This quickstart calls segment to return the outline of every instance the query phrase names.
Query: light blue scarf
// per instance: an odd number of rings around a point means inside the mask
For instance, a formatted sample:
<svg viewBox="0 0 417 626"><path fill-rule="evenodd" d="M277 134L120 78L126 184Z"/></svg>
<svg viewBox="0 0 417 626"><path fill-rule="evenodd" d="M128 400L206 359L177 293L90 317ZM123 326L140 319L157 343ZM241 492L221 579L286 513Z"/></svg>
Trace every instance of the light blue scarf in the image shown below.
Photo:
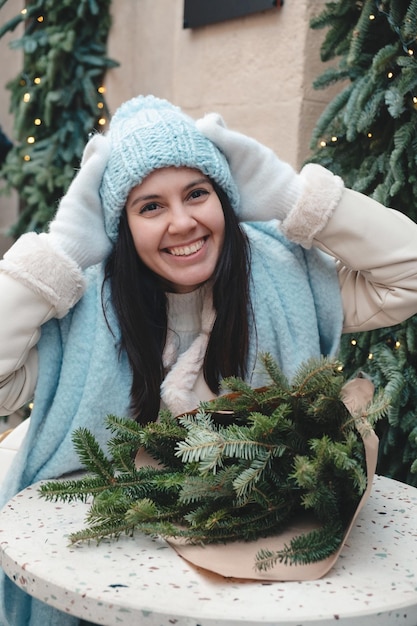
<svg viewBox="0 0 417 626"><path fill-rule="evenodd" d="M107 414L128 415L131 375L126 356L118 354L118 328L110 306L107 313L114 335L110 331L102 310L101 292L104 272L100 265L87 271L88 287L84 296L65 318L51 321L44 325L39 343L39 375L29 431L8 475L9 479L0 496L0 508L20 490L39 480L52 478L79 469L79 460L72 446L72 432L81 426L91 429L103 447L109 436L103 422ZM290 379L302 362L314 356L335 354L338 348L343 318L340 293L334 261L316 249L306 250L288 241L279 231L276 222L260 222L243 225L251 243L251 296L256 326L251 335L248 369L250 382L255 387L267 383L256 356L269 351ZM0 626L76 626L80 621L29 597L2 574L0 602Z"/></svg>

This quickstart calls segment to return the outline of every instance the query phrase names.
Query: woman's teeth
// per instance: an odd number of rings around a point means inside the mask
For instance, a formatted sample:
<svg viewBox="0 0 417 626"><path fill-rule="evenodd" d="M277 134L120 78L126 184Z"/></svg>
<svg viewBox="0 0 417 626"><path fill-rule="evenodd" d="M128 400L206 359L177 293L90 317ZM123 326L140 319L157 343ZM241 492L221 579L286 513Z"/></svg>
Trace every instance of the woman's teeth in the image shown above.
<svg viewBox="0 0 417 626"><path fill-rule="evenodd" d="M168 249L169 253L175 256L187 256L192 254L196 252L201 249L204 244L204 239L203 239L190 245L182 247L176 247Z"/></svg>

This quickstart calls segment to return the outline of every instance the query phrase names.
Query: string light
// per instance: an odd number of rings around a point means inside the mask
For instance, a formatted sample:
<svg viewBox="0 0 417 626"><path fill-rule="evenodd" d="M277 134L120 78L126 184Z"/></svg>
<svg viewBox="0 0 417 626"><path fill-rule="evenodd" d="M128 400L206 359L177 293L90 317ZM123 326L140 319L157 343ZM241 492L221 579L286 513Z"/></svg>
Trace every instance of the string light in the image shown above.
<svg viewBox="0 0 417 626"><path fill-rule="evenodd" d="M106 125L107 121L105 117L102 117L98 119L98 123L101 127L102 126ZM105 94L106 90L105 86L103 85L102 85L97 88L98 93L101 94ZM97 105L98 109L102 110L103 108L104 110L104 103L102 102L98 102Z"/></svg>
<svg viewBox="0 0 417 626"><path fill-rule="evenodd" d="M27 162L31 160L31 157L30 156L26 154L25 156L24 154L23 160Z"/></svg>
<svg viewBox="0 0 417 626"><path fill-rule="evenodd" d="M338 137L336 136L332 136L331 141L334 143L338 141Z"/></svg>
<svg viewBox="0 0 417 626"><path fill-rule="evenodd" d="M327 142L323 140L319 142L321 143L319 144L321 148L323 148L327 146Z"/></svg>
<svg viewBox="0 0 417 626"><path fill-rule="evenodd" d="M27 138L27 143L30 144L34 144L36 140L35 141L35 137L31 136L30 136L28 137Z"/></svg>
<svg viewBox="0 0 417 626"><path fill-rule="evenodd" d="M27 9L25 8L20 11L20 12L22 15L26 15L27 13Z"/></svg>
<svg viewBox="0 0 417 626"><path fill-rule="evenodd" d="M393 72L389 71L387 75L388 79L392 79L394 75Z"/></svg>
<svg viewBox="0 0 417 626"><path fill-rule="evenodd" d="M36 126L40 126L42 124L42 120L40 118L36 118L34 121L34 123Z"/></svg>
<svg viewBox="0 0 417 626"><path fill-rule="evenodd" d="M368 132L367 135L368 138L372 138L373 136L374 135L370 132Z"/></svg>
<svg viewBox="0 0 417 626"><path fill-rule="evenodd" d="M41 23L44 21L44 17L42 16L38 16L37 20L40 24Z"/></svg>
<svg viewBox="0 0 417 626"><path fill-rule="evenodd" d="M413 45L414 39L413 42L405 42L403 39L401 29L395 22L390 15L385 9L384 4L379 2L379 0L375 0L375 5L379 13L385 16L392 30L397 34L402 45L404 51L410 56L414 56L414 50L409 46Z"/></svg>
<svg viewBox="0 0 417 626"><path fill-rule="evenodd" d="M30 101L31 97L30 92L29 94L28 92L24 94L23 99L24 102L27 103Z"/></svg>
<svg viewBox="0 0 417 626"><path fill-rule="evenodd" d="M370 19L371 21L376 19L376 16L373 14L372 13L369 17L369 21Z"/></svg>
<svg viewBox="0 0 417 626"><path fill-rule="evenodd" d="M35 84L39 85L41 82L41 78L39 77L35 77L33 81Z"/></svg>
<svg viewBox="0 0 417 626"><path fill-rule="evenodd" d="M397 339L390 331L389 333L383 336L380 341L383 342L385 341L386 345L392 349L399 350L401 346L401 341ZM351 346L357 349L362 352L364 351L358 344L357 339L353 338L350 341ZM368 360L374 360L374 353L371 351L369 351L367 357Z"/></svg>

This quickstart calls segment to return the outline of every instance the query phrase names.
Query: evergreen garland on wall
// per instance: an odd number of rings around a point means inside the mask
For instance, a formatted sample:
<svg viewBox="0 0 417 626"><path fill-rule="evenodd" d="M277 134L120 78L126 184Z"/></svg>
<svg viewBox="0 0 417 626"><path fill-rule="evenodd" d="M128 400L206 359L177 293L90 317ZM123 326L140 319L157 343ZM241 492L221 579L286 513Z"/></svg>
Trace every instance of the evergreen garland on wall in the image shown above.
<svg viewBox="0 0 417 626"><path fill-rule="evenodd" d="M347 81L340 94L331 102L318 122L313 134L312 143L316 161L327 166L342 176L349 187L369 195L387 206L394 206L416 221L417 215L417 154L415 149L417 140L417 0L340 0L336 2L328 2L325 9L312 23L312 28L328 28L321 54L323 62L340 56L339 65L327 71L315 81L315 88L324 88L336 82Z"/></svg>
<svg viewBox="0 0 417 626"><path fill-rule="evenodd" d="M417 0L338 0L326 3L324 10L312 21L312 28L327 28L321 52L323 62L336 58L339 62L316 80L315 88L325 88L337 82L342 82L342 90L330 103L317 123L312 139L313 161L323 165L343 178L347 186L371 196L386 206L392 206L417 221ZM370 373L376 386L388 389L392 402L387 418L379 423L380 449L378 472L417 486L417 316L391 328L343 336L341 356L347 376L360 369Z"/></svg>
<svg viewBox="0 0 417 626"><path fill-rule="evenodd" d="M103 128L109 116L104 94L103 79L107 69L118 65L106 56L107 38L111 23L109 8L112 0L28 0L25 9L0 28L0 38L23 22L25 28L23 36L11 42L11 48L23 49L23 69L7 86L11 93L11 111L14 115L14 146L10 151L0 173L5 180L7 189L14 188L19 192L22 210L18 221L10 233L16 237L24 232L34 230L41 231L54 215L59 199L63 196L79 165L82 152L90 132ZM7 0L0 0L1 8Z"/></svg>

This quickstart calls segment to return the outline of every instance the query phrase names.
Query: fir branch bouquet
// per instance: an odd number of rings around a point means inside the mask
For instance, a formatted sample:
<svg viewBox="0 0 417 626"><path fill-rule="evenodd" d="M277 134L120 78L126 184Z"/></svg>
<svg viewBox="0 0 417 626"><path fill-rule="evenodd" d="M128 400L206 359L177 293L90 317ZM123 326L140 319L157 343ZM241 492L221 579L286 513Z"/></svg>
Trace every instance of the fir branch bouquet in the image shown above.
<svg viewBox="0 0 417 626"><path fill-rule="evenodd" d="M386 398L381 394L360 414L352 416L341 398L345 381L339 362L324 358L303 363L290 385L270 355L263 355L263 362L272 383L266 387L255 390L238 378L228 378L225 384L230 393L200 405L193 413L174 418L169 412L161 412L159 420L143 426L131 420L109 415L106 423L112 433L107 454L100 448L91 432L86 429L75 430L73 438L78 455L88 474L80 478L45 482L40 488L41 497L54 501L91 500L85 528L70 535L71 542L117 538L124 533L131 534L136 531L169 539L180 538L195 544L247 541L280 533L300 511L313 513L320 523L320 528L295 538L279 552L264 550L257 555L255 567L264 571L278 562L304 564L319 561L334 553L343 541L344 533L366 487L367 479L363 439L363 423L369 429L387 409ZM145 451L156 463L139 466L135 459L138 450ZM362 425L362 435L357 430L358 420Z"/></svg>

